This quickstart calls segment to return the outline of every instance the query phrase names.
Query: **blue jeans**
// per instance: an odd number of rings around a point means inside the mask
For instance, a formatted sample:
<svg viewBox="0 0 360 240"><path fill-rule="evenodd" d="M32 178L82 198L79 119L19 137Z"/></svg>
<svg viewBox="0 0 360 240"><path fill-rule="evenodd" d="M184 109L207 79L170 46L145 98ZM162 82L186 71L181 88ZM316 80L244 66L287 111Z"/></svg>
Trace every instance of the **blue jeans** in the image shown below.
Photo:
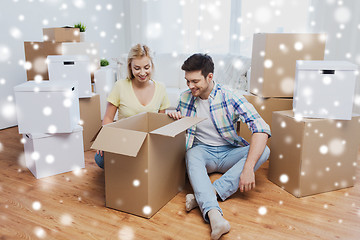
<svg viewBox="0 0 360 240"><path fill-rule="evenodd" d="M216 195L213 189L215 189L219 196L223 201L236 192L239 188L240 174L241 176L250 146L242 147L235 147L230 145L220 146L211 146L203 144L199 142L195 142L192 148L186 152L186 163L189 179L193 189L195 197L203 216L204 220L208 222L207 212L212 209L218 209L222 215L222 211L218 204ZM264 151L255 166L254 171L255 171L269 158L270 151L267 145ZM208 173L212 173L217 172L224 173L222 177L211 183Z"/></svg>
<svg viewBox="0 0 360 240"><path fill-rule="evenodd" d="M103 169L104 167L104 156L100 156L102 155L96 153L94 159L95 157L95 161L98 166Z"/></svg>

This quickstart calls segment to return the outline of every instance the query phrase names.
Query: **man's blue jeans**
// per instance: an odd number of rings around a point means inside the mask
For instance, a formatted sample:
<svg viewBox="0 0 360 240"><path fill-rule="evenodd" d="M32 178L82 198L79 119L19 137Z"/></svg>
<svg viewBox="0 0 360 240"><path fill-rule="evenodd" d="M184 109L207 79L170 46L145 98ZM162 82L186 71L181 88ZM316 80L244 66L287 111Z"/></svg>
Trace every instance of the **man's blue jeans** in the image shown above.
<svg viewBox="0 0 360 240"><path fill-rule="evenodd" d="M223 201L236 192L239 188L240 174L241 176L250 146L242 147L235 147L230 145L220 146L211 146L203 144L199 142L195 142L192 148L186 152L186 163L189 179L193 189L196 200L202 213L204 219L208 222L207 213L210 209L217 208L222 214L222 211L218 204L216 195L213 189L215 189L219 196ZM269 158L270 151L267 145L260 158L255 165L254 172ZM208 173L212 173L214 172L224 173L222 177L211 183Z"/></svg>

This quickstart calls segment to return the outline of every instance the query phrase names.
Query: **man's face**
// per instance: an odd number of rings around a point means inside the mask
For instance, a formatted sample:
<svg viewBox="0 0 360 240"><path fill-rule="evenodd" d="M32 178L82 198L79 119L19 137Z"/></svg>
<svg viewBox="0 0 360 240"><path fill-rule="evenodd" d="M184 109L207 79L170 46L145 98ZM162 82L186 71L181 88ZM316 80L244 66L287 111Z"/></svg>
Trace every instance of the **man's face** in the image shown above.
<svg viewBox="0 0 360 240"><path fill-rule="evenodd" d="M195 71L185 72L185 78L187 82L187 85L191 91L193 96L195 97L199 97L202 99L207 99L212 89L212 80L213 74L211 73L210 72L206 78L201 74L201 70L197 70L199 71Z"/></svg>

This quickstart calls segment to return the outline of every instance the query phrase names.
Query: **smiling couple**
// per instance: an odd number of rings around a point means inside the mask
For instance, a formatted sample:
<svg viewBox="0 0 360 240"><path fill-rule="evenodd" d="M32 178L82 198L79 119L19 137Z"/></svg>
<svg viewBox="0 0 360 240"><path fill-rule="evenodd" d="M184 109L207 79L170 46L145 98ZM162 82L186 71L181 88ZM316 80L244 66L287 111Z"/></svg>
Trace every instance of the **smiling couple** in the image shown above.
<svg viewBox="0 0 360 240"><path fill-rule="evenodd" d="M207 119L190 128L186 131L186 164L188 175L194 194L186 194L186 210L190 211L198 206L204 219L211 227L211 239L219 239L223 235L230 231L230 224L223 216L223 212L219 206L218 199L223 201L239 190L243 192L249 191L255 188L255 171L268 159L270 151L266 144L268 139L271 135L269 126L261 117L244 96L238 96L230 90L224 88L214 81L214 64L212 58L206 54L197 53L189 57L180 68L185 71L185 79L189 88L180 95L180 99L175 112L167 113L171 118L178 119L185 117L199 117ZM108 104L102 125L113 122L116 111L119 110L119 119L135 115L142 112L155 112L164 113L166 108L170 105L164 85L152 80L151 75L153 68L153 62L148 46L138 44L130 50L128 57L128 78L116 82L108 98ZM240 119L246 124L252 132L250 144L236 133L236 123ZM96 152L95 159L96 163L103 168L103 154L100 150ZM208 174L215 172L224 173L221 177L212 183Z"/></svg>

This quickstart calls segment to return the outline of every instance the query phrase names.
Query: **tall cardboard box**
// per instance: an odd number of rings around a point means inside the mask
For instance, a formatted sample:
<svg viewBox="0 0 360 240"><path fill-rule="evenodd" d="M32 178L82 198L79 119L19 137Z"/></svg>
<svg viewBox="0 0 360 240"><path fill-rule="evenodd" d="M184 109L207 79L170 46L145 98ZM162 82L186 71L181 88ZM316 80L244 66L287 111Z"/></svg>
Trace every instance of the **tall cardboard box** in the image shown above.
<svg viewBox="0 0 360 240"><path fill-rule="evenodd" d="M24 148L26 165L28 168L37 179L54 175L79 169L85 167L83 148L82 127L78 125L74 128L73 132L69 133L45 134L40 133L24 134L23 137L25 139Z"/></svg>
<svg viewBox="0 0 360 240"><path fill-rule="evenodd" d="M48 71L48 67L46 61L48 55L62 55L62 43L52 42L24 42L25 57L26 65L27 79L28 81L36 79L49 80Z"/></svg>
<svg viewBox="0 0 360 240"><path fill-rule="evenodd" d="M300 34L284 33L259 33L253 35L253 44L251 68L250 92L263 97L293 97L293 92L295 80L295 68L296 60L324 60L325 42L325 36L322 34L298 33Z"/></svg>
<svg viewBox="0 0 360 240"><path fill-rule="evenodd" d="M57 42L80 42L80 32L79 28L67 27L60 27L58 28L43 28L43 35L44 41Z"/></svg>
<svg viewBox="0 0 360 240"><path fill-rule="evenodd" d="M324 118L348 120L352 118L356 78L358 73L357 71L358 67L356 65L346 61L296 61L296 81L295 86L293 107L295 115L312 118Z"/></svg>
<svg viewBox="0 0 360 240"><path fill-rule="evenodd" d="M271 128L272 120L272 114L274 111L291 110L292 108L293 98L275 98L277 97L264 98L251 94L247 94L243 96L254 106L256 110L264 120ZM246 141L250 142L252 134L250 130L247 125L240 120L237 124L237 131L238 135L245 139ZM271 141L272 138L269 138L267 144L268 147L270 147Z"/></svg>
<svg viewBox="0 0 360 240"><path fill-rule="evenodd" d="M183 188L185 180L185 130L204 119L186 117L179 120L175 121L165 114L153 113L143 113L103 126L92 145L92 149L104 150L105 188L106 206L112 208L147 218L152 216L178 193Z"/></svg>
<svg viewBox="0 0 360 240"><path fill-rule="evenodd" d="M63 55L88 55L90 60L90 65L91 79L93 83L94 81L94 75L95 71L99 69L100 67L99 44L95 42L67 42L62 44L62 51Z"/></svg>
<svg viewBox="0 0 360 240"><path fill-rule="evenodd" d="M80 122L83 128L83 135L84 151L86 151L90 150L92 138L94 137L100 128L101 128L102 124L100 113L100 98L99 94L95 94L97 95L94 95L90 98L80 98L79 100L80 112Z"/></svg>
<svg viewBox="0 0 360 240"><path fill-rule="evenodd" d="M59 82L45 81L39 82L33 81L29 81L14 87L16 106L16 110L19 133L71 133L79 123L80 117L79 106L78 87L76 82L67 81Z"/></svg>
<svg viewBox="0 0 360 240"><path fill-rule="evenodd" d="M356 116L349 120L313 119L296 119L292 111L273 112L271 152L269 160L269 180L270 180L290 193L297 197L301 197L334 190L353 186L356 173L356 164L360 141L360 117Z"/></svg>

